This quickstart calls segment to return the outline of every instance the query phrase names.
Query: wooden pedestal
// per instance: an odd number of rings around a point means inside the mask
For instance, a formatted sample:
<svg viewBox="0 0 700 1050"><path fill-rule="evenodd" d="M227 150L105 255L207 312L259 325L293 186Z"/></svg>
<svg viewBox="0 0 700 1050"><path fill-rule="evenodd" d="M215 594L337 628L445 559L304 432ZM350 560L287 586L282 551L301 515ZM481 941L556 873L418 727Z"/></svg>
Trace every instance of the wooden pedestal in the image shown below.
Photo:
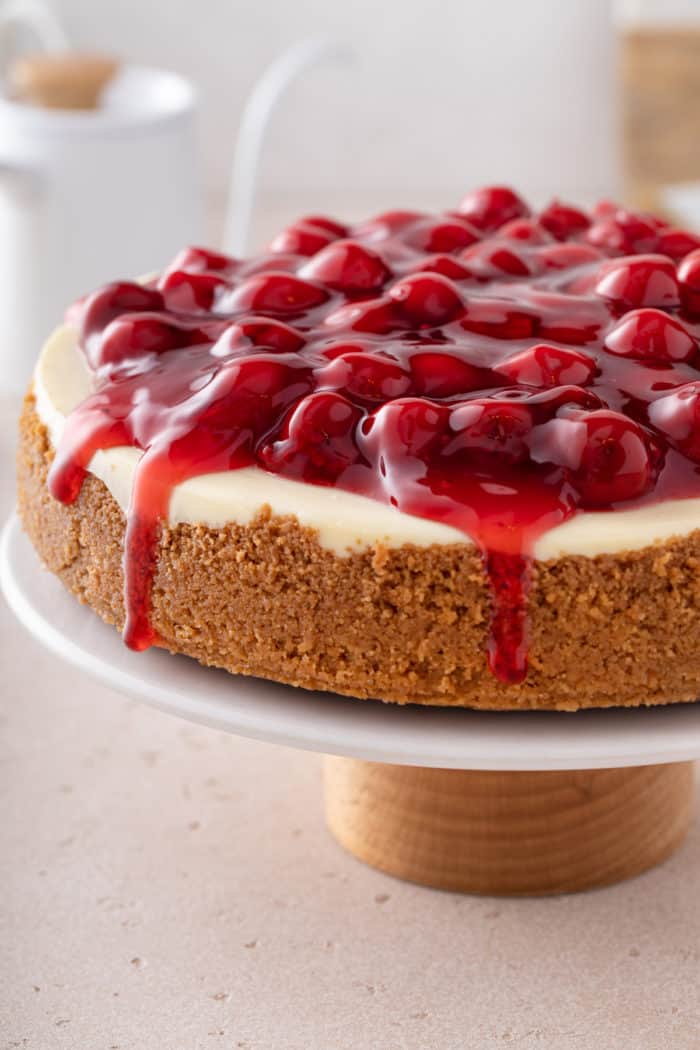
<svg viewBox="0 0 700 1050"><path fill-rule="evenodd" d="M393 876L432 887L468 893L503 895L539 895L579 891L607 885L635 876L667 859L682 843L691 820L693 789L693 762L617 769L552 772L478 772L387 765L346 758L325 757L325 795L328 826L340 843L359 859Z"/></svg>

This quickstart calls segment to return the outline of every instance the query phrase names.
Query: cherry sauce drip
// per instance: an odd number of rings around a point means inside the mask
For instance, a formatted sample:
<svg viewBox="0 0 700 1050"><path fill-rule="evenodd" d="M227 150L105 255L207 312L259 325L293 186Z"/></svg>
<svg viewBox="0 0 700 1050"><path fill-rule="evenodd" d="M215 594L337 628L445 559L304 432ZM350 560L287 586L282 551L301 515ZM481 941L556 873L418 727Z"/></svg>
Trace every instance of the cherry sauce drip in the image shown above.
<svg viewBox="0 0 700 1050"><path fill-rule="evenodd" d="M127 645L140 650L158 642L150 616L162 522L167 519L173 487L197 475L252 466L314 485L333 486L391 504L406 513L451 525L469 536L481 549L492 600L487 656L492 672L508 684L527 676L528 601L535 544L544 533L583 509L612 511L700 493L700 239L648 215L636 215L603 201L591 215L555 201L537 215L510 189L493 187L469 193L456 211L436 215L393 211L351 228L319 215L300 220L276 237L267 253L245 262L199 248L184 249L160 277L145 284L117 282L100 289L70 311L93 379L93 393L70 414L49 475L50 492L65 504L75 500L95 452L120 445L141 449L127 517L124 564Z"/></svg>

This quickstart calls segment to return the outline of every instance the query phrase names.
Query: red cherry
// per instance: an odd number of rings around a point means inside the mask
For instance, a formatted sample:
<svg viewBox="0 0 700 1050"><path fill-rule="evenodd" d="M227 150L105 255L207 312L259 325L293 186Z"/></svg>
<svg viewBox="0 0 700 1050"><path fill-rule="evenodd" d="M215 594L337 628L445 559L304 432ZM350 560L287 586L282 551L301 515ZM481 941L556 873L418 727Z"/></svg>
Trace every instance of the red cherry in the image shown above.
<svg viewBox="0 0 700 1050"><path fill-rule="evenodd" d="M353 236L365 240L375 240L387 238L404 230L425 217L423 213L404 210L394 210L382 213L361 223L352 230Z"/></svg>
<svg viewBox="0 0 700 1050"><path fill-rule="evenodd" d="M80 323L80 338L85 346L93 335L98 333L117 317L126 313L163 310L165 306L162 294L158 291L135 282L113 282L102 287L92 294L84 301Z"/></svg>
<svg viewBox="0 0 700 1050"><path fill-rule="evenodd" d="M127 314L112 321L104 330L98 344L90 353L90 362L94 368L107 364L118 364L145 354L154 353L158 354L182 347L192 345L193 330L168 320L164 315L140 313L138 314Z"/></svg>
<svg viewBox="0 0 700 1050"><path fill-rule="evenodd" d="M539 223L558 240L562 241L577 235L589 228L591 221L583 211L554 199L539 216Z"/></svg>
<svg viewBox="0 0 700 1050"><path fill-rule="evenodd" d="M330 294L323 288L284 272L278 273L270 272L246 278L220 306L222 310L251 310L284 315L300 314L326 301Z"/></svg>
<svg viewBox="0 0 700 1050"><path fill-rule="evenodd" d="M587 232L586 239L592 244L605 250L625 255L656 252L659 244L658 228L649 216L639 215L620 208L597 219Z"/></svg>
<svg viewBox="0 0 700 1050"><path fill-rule="evenodd" d="M627 313L608 334L605 339L605 348L615 355L661 362L676 361L688 362L697 352L697 343L681 322L660 310L647 308Z"/></svg>
<svg viewBox="0 0 700 1050"><path fill-rule="evenodd" d="M445 254L435 254L421 258L418 263L411 267L410 272L430 272L439 273L453 280L463 280L472 276L472 272L452 256Z"/></svg>
<svg viewBox="0 0 700 1050"><path fill-rule="evenodd" d="M474 298L468 302L465 315L460 319L460 326L466 330L500 339L526 339L535 335L539 326L539 320L535 311L529 312L525 309L516 307L502 299L490 299L485 298Z"/></svg>
<svg viewBox="0 0 700 1050"><path fill-rule="evenodd" d="M453 252L479 241L479 232L470 224L466 221L455 218L435 220L431 218L427 218L412 225L405 236L405 242L411 246L426 252Z"/></svg>
<svg viewBox="0 0 700 1050"><path fill-rule="evenodd" d="M176 270L170 271L161 278L158 284L159 289L163 294L166 308L178 312L190 312L211 311L220 292L230 290L231 286L226 280L212 273L199 273Z"/></svg>
<svg viewBox="0 0 700 1050"><path fill-rule="evenodd" d="M355 331L364 332L380 335L385 335L392 331L405 326L398 307L395 302L386 297L382 297L357 303L346 304L329 314L325 319L324 324L332 328L348 328Z"/></svg>
<svg viewBox="0 0 700 1050"><path fill-rule="evenodd" d="M679 229L665 229L660 234L659 238L658 251L670 257L675 261L679 261L691 252L700 248L700 237L687 231Z"/></svg>
<svg viewBox="0 0 700 1050"><path fill-rule="evenodd" d="M460 257L469 267L474 274L482 278L493 278L501 275L516 276L528 276L538 272L539 264L536 256L532 251L493 239L485 241L465 250Z"/></svg>
<svg viewBox="0 0 700 1050"><path fill-rule="evenodd" d="M609 505L642 496L652 484L654 471L648 438L642 428L630 418L608 409L601 409L593 412L581 414L582 438L578 469L573 472L572 481L579 492L584 506L592 507Z"/></svg>
<svg viewBox="0 0 700 1050"><path fill-rule="evenodd" d="M410 355L410 365L415 391L422 396L441 398L463 394L494 385L494 378L488 370L475 365L452 353L433 351L419 351Z"/></svg>
<svg viewBox="0 0 700 1050"><path fill-rule="evenodd" d="M292 353L298 351L305 343L305 337L296 329L282 322L268 318L251 316L242 319L226 328L210 351L213 357L226 357L233 353L252 347L267 347L278 353Z"/></svg>
<svg viewBox="0 0 700 1050"><path fill-rule="evenodd" d="M404 398L386 404L365 420L360 429L360 440L366 455L379 466L382 474L386 474L386 465L409 458L428 460L439 454L445 442L449 423L450 413L448 407L417 398Z"/></svg>
<svg viewBox="0 0 700 1050"><path fill-rule="evenodd" d="M352 340L340 339L341 340L327 342L321 351L321 356L327 360L331 361L344 354L351 353L360 353L371 352L376 347L376 343L370 340Z"/></svg>
<svg viewBox="0 0 700 1050"><path fill-rule="evenodd" d="M510 220L528 216L530 212L524 201L511 188L500 186L479 188L466 195L459 205L459 213L463 215L479 230L490 231L496 230Z"/></svg>
<svg viewBox="0 0 700 1050"><path fill-rule="evenodd" d="M288 253L306 256L311 256L328 245L335 239L335 235L326 230L306 222L297 222L280 233L270 242L269 250L273 253Z"/></svg>
<svg viewBox="0 0 700 1050"><path fill-rule="evenodd" d="M544 228L534 219L521 219L512 220L503 225L498 232L498 237L523 242L532 245L545 245L551 243L552 238Z"/></svg>
<svg viewBox="0 0 700 1050"><path fill-rule="evenodd" d="M210 384L203 389L197 415L197 426L205 425L232 435L233 460L238 463L241 449L248 449L257 441L265 437L273 426L278 423L291 404L309 392L312 384L311 370L301 357L295 359L290 355L270 355L258 353L236 358L224 363L220 371Z"/></svg>
<svg viewBox="0 0 700 1050"><path fill-rule="evenodd" d="M315 280L348 294L374 291L380 289L391 276L391 272L377 253L353 240L338 240L319 253L304 266L300 272L302 278Z"/></svg>
<svg viewBox="0 0 700 1050"><path fill-rule="evenodd" d="M450 427L455 434L445 448L445 455L456 453L466 453L469 458L479 462L490 462L495 456L506 465L515 465L528 459L527 441L533 425L533 418L530 410L526 405L507 400L489 398L470 401L453 410L450 419Z"/></svg>
<svg viewBox="0 0 700 1050"><path fill-rule="evenodd" d="M338 390L360 403L371 403L387 401L401 397L409 391L411 385L410 376L398 363L379 353L359 352L347 353L334 358L331 363L323 367L317 374L318 386Z"/></svg>
<svg viewBox="0 0 700 1050"><path fill-rule="evenodd" d="M601 199L593 206L592 215L595 219L599 219L612 216L617 212L621 210L619 204L609 199Z"/></svg>
<svg viewBox="0 0 700 1050"><path fill-rule="evenodd" d="M304 225L308 225L325 230L337 237L344 238L348 236L348 227L335 220L325 216L312 215L304 217L298 221Z"/></svg>
<svg viewBox="0 0 700 1050"><path fill-rule="evenodd" d="M601 252L591 245L573 242L543 246L538 254L539 260L549 269L566 269L585 265L598 261L602 258Z"/></svg>
<svg viewBox="0 0 700 1050"><path fill-rule="evenodd" d="M448 323L464 312L464 307L456 286L447 278L437 273L409 275L398 282L389 290L389 295L394 302L400 305L403 314L411 324L422 326L438 326Z"/></svg>
<svg viewBox="0 0 700 1050"><path fill-rule="evenodd" d="M615 304L618 308L657 307L671 308L679 305L680 299L679 290L674 263L666 256L651 254L628 256L608 261L601 266L595 290L597 294Z"/></svg>
<svg viewBox="0 0 700 1050"><path fill-rule="evenodd" d="M680 386L671 392L653 402L649 407L648 412L650 422L659 431L678 449L686 456L695 462L700 464L700 381L694 381Z"/></svg>
<svg viewBox="0 0 700 1050"><path fill-rule="evenodd" d="M678 267L678 279L683 310L692 317L700 317L700 248L687 254Z"/></svg>
<svg viewBox="0 0 700 1050"><path fill-rule="evenodd" d="M192 273L200 273L206 271L226 271L231 274L239 265L235 259L227 255L200 247L190 246L179 252L168 268L168 271L182 270Z"/></svg>
<svg viewBox="0 0 700 1050"><path fill-rule="evenodd" d="M595 362L586 354L575 350L544 344L540 344L521 351L496 366L496 371L517 383L539 387L558 386L567 384L584 385L592 380L596 372Z"/></svg>
<svg viewBox="0 0 700 1050"><path fill-rule="evenodd" d="M362 459L354 436L363 412L336 392L314 392L305 397L297 404L288 420L283 438L263 446L259 452L259 458L268 470L283 471L287 475L318 483L332 484L337 481L342 472Z"/></svg>

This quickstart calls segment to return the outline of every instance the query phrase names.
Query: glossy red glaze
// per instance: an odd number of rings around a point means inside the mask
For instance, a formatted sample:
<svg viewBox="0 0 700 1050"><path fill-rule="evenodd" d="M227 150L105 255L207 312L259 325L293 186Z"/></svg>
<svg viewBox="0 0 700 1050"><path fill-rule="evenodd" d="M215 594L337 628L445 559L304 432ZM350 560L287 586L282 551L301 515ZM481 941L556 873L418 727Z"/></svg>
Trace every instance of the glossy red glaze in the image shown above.
<svg viewBox="0 0 700 1050"><path fill-rule="evenodd" d="M491 187L468 194L457 211L436 216L392 211L351 228L321 216L305 217L273 241L272 253L242 262L202 248L185 249L156 282L117 282L97 291L73 310L95 390L70 416L50 474L51 492L68 503L76 498L92 456L99 449L128 444L144 451L135 475L125 546L126 641L137 649L157 641L150 624L150 597L160 532L174 485L198 474L254 466L311 484L338 486L461 530L481 547L493 601L488 657L492 670L506 682L522 681L527 669L527 597L534 546L543 533L585 508L614 511L663 499L700 496L700 252L696 237L604 201L591 215L555 201L537 216L507 187Z"/></svg>

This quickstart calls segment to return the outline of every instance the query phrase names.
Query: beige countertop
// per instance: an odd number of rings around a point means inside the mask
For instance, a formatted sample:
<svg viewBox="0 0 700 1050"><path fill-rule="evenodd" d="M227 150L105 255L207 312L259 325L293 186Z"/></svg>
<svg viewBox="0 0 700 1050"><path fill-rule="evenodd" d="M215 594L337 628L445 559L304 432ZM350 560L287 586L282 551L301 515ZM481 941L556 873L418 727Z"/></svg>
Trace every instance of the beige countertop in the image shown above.
<svg viewBox="0 0 700 1050"><path fill-rule="evenodd" d="M586 895L539 900L478 899L425 890L378 874L343 853L323 828L319 758L195 727L135 704L82 678L31 640L0 601L0 792L0 1050L480 1050L512 1046L565 1050L688 1050L700 1046L700 824L696 823L683 850L661 868L625 884ZM12 412L0 401L0 508L4 516L12 506Z"/></svg>

